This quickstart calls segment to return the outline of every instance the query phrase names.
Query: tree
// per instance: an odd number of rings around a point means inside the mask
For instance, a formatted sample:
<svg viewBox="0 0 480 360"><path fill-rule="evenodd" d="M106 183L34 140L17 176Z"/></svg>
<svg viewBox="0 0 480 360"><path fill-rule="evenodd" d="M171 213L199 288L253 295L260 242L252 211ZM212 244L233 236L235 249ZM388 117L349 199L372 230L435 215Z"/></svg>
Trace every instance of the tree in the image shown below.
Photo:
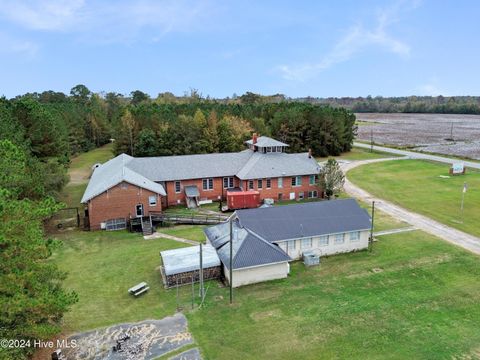
<svg viewBox="0 0 480 360"><path fill-rule="evenodd" d="M330 158L320 171L319 176L319 184L325 193L326 197L330 199L332 195L339 193L342 190L345 179L345 177L338 163L335 159Z"/></svg>
<svg viewBox="0 0 480 360"><path fill-rule="evenodd" d="M121 119L122 124L125 129L127 132L130 148L130 155L134 156L134 150L133 141L134 141L133 137L133 133L135 126L135 121L131 113L128 109L126 109Z"/></svg>
<svg viewBox="0 0 480 360"><path fill-rule="evenodd" d="M73 87L70 92L70 95L77 101L84 104L88 101L92 93L91 92L85 85L81 84L80 84Z"/></svg>
<svg viewBox="0 0 480 360"><path fill-rule="evenodd" d="M59 209L52 198L47 198L39 202L33 202L27 199L17 200L7 189L0 189L0 322L0 338L32 340L39 339L46 340L57 334L60 330L60 321L63 315L73 303L77 302L77 295L73 292L67 292L60 285L67 275L60 271L54 262L48 260L53 250L59 244L54 241L44 239L42 221ZM26 359L35 347L24 348L0 348L0 359Z"/></svg>
<svg viewBox="0 0 480 360"><path fill-rule="evenodd" d="M135 152L136 156L141 156L145 157L157 155L157 139L154 131L148 128L144 128L146 129L141 130L138 135L137 140L135 147Z"/></svg>
<svg viewBox="0 0 480 360"><path fill-rule="evenodd" d="M150 99L149 95L139 90L136 90L131 92L131 104L133 105L137 105L145 101L147 101Z"/></svg>

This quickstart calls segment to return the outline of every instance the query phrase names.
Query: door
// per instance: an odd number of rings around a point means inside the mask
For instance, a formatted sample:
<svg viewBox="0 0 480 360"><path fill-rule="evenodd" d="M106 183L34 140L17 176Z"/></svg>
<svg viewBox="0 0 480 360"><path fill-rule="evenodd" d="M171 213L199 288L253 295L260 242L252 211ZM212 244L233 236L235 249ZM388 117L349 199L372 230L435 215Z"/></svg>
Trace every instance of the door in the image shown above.
<svg viewBox="0 0 480 360"><path fill-rule="evenodd" d="M137 204L136 207L136 216L139 217L143 217L144 213L143 204Z"/></svg>

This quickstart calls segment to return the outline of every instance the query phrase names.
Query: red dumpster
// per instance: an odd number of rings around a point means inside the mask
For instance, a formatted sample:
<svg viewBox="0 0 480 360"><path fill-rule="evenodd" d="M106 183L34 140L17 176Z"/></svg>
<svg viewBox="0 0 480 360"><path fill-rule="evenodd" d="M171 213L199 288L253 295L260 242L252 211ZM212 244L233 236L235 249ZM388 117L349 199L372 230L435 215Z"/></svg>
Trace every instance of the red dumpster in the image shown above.
<svg viewBox="0 0 480 360"><path fill-rule="evenodd" d="M228 209L232 210L250 208L257 208L260 204L260 195L258 191L249 190L249 191L236 190L234 191L227 191L227 203Z"/></svg>

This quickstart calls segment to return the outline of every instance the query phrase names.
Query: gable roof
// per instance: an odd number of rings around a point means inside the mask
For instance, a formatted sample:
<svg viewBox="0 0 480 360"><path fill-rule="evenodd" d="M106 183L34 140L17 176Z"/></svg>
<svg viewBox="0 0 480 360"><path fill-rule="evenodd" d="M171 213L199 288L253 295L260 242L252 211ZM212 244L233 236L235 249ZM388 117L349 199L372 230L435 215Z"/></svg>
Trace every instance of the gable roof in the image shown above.
<svg viewBox="0 0 480 360"><path fill-rule="evenodd" d="M366 210L361 208L358 204L355 199L342 199L336 200L313 202L301 204L269 207L270 208L262 208L239 210L236 212L238 217L240 226L246 228L269 242L274 242L307 237L324 235L370 229L371 223L370 217Z"/></svg>
<svg viewBox="0 0 480 360"><path fill-rule="evenodd" d="M301 175L307 175L318 174L320 170L319 165L313 157L309 157L308 153L297 153L293 154L281 153L271 153L265 154L258 152L254 152L253 154L241 169L235 174L238 178L243 180L273 177L277 177Z"/></svg>
<svg viewBox="0 0 480 360"><path fill-rule="evenodd" d="M276 245L272 244L245 228L240 227L238 223L234 221L233 229L234 233L233 238L233 257L232 261L233 269L237 269L274 263L290 261L291 259L285 252ZM204 231L213 247L217 249L218 256L228 270L230 266L230 234L229 223L227 222L207 228Z"/></svg>
<svg viewBox="0 0 480 360"><path fill-rule="evenodd" d="M254 145L255 145L259 147L268 147L279 146L288 147L289 145L287 144L274 139L266 136L261 136L257 138L257 142ZM253 145L253 144L253 140L251 139L244 142L250 145Z"/></svg>
<svg viewBox="0 0 480 360"><path fill-rule="evenodd" d="M158 184L139 174L125 166L133 159L130 155L122 154L95 168L90 180L81 200L81 203L85 203L113 187L123 182L126 182L143 188L164 196L166 195L165 191L162 185Z"/></svg>
<svg viewBox="0 0 480 360"><path fill-rule="evenodd" d="M232 176L236 174L254 153L249 150L240 152L230 153L198 154L194 155L169 156L155 157L133 158L129 162L127 166L134 171L154 181L168 181L214 177Z"/></svg>

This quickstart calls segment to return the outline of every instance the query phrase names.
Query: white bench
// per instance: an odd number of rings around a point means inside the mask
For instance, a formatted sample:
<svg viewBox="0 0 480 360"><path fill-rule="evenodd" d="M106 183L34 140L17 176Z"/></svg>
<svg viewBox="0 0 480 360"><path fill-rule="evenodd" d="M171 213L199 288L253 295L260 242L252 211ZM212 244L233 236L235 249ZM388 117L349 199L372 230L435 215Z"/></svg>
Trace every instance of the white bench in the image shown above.
<svg viewBox="0 0 480 360"><path fill-rule="evenodd" d="M147 283L146 282L142 282L138 284L129 289L128 292L136 297L149 290L149 287Z"/></svg>

